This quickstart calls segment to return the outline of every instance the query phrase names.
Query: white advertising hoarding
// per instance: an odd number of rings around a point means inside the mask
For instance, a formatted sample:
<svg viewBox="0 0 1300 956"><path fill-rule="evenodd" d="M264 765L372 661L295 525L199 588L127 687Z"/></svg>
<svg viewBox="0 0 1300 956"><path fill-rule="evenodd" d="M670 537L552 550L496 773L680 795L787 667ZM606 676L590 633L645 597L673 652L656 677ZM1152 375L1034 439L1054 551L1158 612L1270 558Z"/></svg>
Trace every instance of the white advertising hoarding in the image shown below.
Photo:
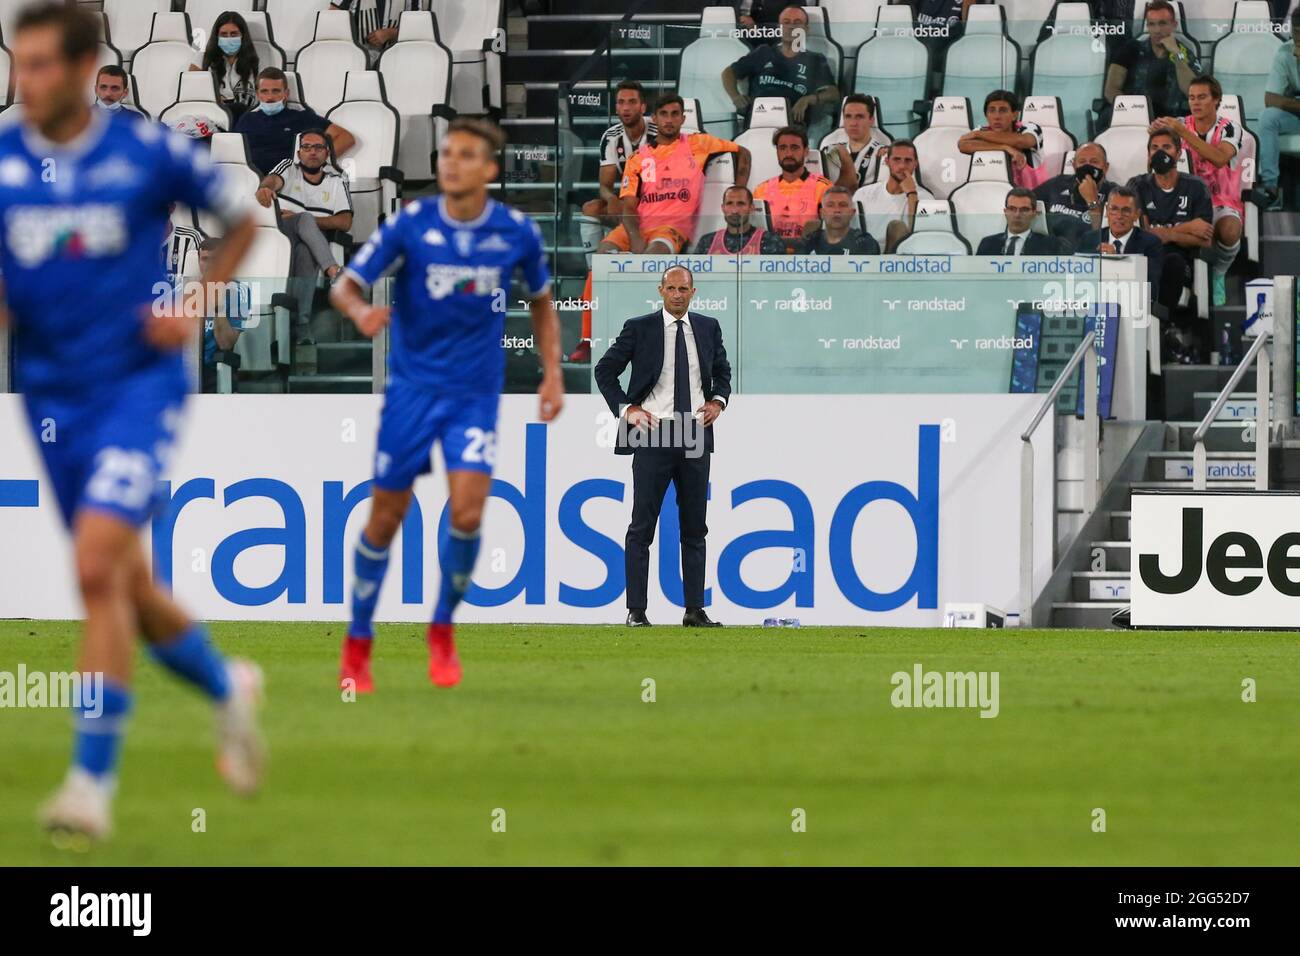
<svg viewBox="0 0 1300 956"><path fill-rule="evenodd" d="M1042 399L1033 395L738 396L719 422L711 469L707 579L710 614L728 624L758 624L767 616L797 617L805 624L940 625L945 601L976 601L1018 609L1019 434ZM198 617L220 620L346 620L354 543L365 520L380 396L234 396L192 397L169 481L170 508L150 528L156 568ZM624 614L623 542L631 509L631 458L613 455L614 420L599 397L571 394L561 420L549 426L536 422L535 396L502 397L494 494L486 510L483 548L460 620L503 622L619 622ZM17 396L0 396L0 617L73 618L81 616L71 577L68 544ZM397 541L376 617L382 621L427 621L437 589L437 524L445 518L445 484L439 456L434 477L419 480L415 507ZM676 509L666 503L651 555L649 618L659 624L680 619L681 586ZM1036 448L1036 580L1041 587L1050 572L1052 485L1050 429Z"/></svg>
<svg viewBox="0 0 1300 956"><path fill-rule="evenodd" d="M1131 621L1134 626L1163 627L1300 628L1300 493L1208 491L1197 493L1141 493L1133 495L1131 526L1132 552Z"/></svg>

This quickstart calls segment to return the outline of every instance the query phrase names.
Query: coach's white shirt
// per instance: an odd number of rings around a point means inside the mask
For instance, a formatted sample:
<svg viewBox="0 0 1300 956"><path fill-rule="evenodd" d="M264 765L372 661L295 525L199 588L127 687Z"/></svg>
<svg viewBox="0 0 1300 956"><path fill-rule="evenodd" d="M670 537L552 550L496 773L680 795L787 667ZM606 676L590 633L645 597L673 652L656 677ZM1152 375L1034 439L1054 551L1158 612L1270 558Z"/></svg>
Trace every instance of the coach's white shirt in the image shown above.
<svg viewBox="0 0 1300 956"><path fill-rule="evenodd" d="M657 419L670 417L674 411L673 405L675 378L677 321L664 307L662 314L664 325L664 362L659 378L647 397L642 403L642 407ZM682 317L685 333L691 408L683 411L688 415L693 415L704 403L698 353L695 342L693 329L687 312Z"/></svg>

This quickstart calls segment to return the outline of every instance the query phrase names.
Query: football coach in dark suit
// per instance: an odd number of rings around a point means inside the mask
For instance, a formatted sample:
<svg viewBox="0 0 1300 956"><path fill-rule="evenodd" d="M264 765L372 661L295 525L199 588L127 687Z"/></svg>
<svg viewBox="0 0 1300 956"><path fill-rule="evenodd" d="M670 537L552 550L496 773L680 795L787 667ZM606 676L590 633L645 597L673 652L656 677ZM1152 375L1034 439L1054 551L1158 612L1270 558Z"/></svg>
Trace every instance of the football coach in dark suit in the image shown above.
<svg viewBox="0 0 1300 956"><path fill-rule="evenodd" d="M664 273L659 286L664 308L629 320L594 369L595 381L614 415L620 417L615 453L632 455L633 494L632 515L625 542L627 625L649 626L646 616L649 549L669 482L675 485L679 517L686 626L719 626L704 613L707 491L715 421L726 407L731 391L731 372L717 319L687 310L694 292L693 275L685 266L673 266ZM630 362L632 372L625 392L618 379Z"/></svg>

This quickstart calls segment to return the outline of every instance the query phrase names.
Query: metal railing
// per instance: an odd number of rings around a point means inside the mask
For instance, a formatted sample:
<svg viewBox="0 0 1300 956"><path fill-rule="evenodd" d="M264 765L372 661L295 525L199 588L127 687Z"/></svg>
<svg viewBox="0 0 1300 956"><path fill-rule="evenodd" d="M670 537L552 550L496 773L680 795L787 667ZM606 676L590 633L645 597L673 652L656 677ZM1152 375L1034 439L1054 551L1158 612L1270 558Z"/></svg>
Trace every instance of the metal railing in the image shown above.
<svg viewBox="0 0 1300 956"><path fill-rule="evenodd" d="M1193 434L1193 489L1203 490L1207 489L1208 470L1205 438L1211 426L1252 363L1256 363L1255 478L1255 490L1268 490L1268 480L1271 398L1271 361L1266 346L1273 334L1265 328L1260 334L1242 359Z"/></svg>
<svg viewBox="0 0 1300 956"><path fill-rule="evenodd" d="M1042 421L1053 408L1061 391L1082 363L1083 367L1080 385L1084 395L1083 480L1083 507L1085 518L1095 509L1098 499L1098 409L1096 331L1090 331L1084 337L1061 372L1033 419L1021 435L1020 596L1020 626L1032 625L1034 594L1033 579L1034 559L1034 453L1032 438ZM1053 437L1053 457L1055 453L1055 437Z"/></svg>

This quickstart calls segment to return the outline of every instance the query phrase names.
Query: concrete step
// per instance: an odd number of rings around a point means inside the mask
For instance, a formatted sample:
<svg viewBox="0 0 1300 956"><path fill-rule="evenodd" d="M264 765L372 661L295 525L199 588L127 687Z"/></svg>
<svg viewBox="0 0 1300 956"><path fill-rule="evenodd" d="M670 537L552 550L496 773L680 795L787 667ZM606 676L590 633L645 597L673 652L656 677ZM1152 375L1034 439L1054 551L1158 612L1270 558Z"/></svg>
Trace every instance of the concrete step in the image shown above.
<svg viewBox="0 0 1300 956"><path fill-rule="evenodd" d="M1247 429L1247 422L1213 422L1207 432L1205 438L1206 451L1253 452L1254 446L1254 427ZM1192 437L1199 426L1199 421L1170 421L1172 428L1167 440L1167 450L1193 451L1195 443Z"/></svg>
<svg viewBox="0 0 1300 956"><path fill-rule="evenodd" d="M1208 479L1213 480L1235 480L1252 483L1255 478L1255 464L1252 450L1243 452L1216 451L1207 453ZM1146 462L1145 480L1191 481L1192 477L1193 451L1159 451L1151 453Z"/></svg>
<svg viewBox="0 0 1300 956"><path fill-rule="evenodd" d="M1129 583L1130 575L1128 571L1078 571L1072 575L1071 597L1077 601L1127 602L1129 598Z"/></svg>
<svg viewBox="0 0 1300 956"><path fill-rule="evenodd" d="M1053 602L1051 625L1056 628L1111 629L1110 617L1117 610L1128 605L1127 601L1106 602L1098 601L1075 602Z"/></svg>
<svg viewBox="0 0 1300 956"><path fill-rule="evenodd" d="M1127 541L1131 540L1130 521L1132 512L1128 510L1117 510L1109 512L1110 524L1110 540Z"/></svg>
<svg viewBox="0 0 1300 956"><path fill-rule="evenodd" d="M1125 572L1131 572L1131 542L1124 540L1090 541L1091 564L1089 570Z"/></svg>

